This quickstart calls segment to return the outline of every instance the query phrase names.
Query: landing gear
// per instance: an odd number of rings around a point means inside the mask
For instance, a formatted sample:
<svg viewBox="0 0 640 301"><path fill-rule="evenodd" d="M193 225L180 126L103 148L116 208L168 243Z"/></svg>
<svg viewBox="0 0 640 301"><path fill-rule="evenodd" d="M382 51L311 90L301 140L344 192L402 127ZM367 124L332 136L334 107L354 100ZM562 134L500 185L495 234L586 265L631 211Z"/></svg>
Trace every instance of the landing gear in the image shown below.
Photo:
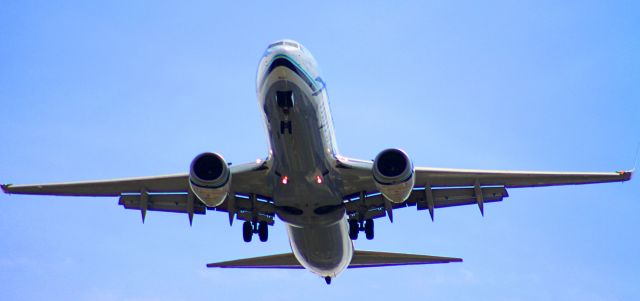
<svg viewBox="0 0 640 301"><path fill-rule="evenodd" d="M268 225L266 222L262 221L261 221L258 226L258 232L259 238L261 242L266 242L268 239Z"/></svg>
<svg viewBox="0 0 640 301"><path fill-rule="evenodd" d="M290 111L294 104L293 91L276 91L276 99L278 107L281 109L284 115L284 120L280 122L280 133L285 135L285 129L290 134L292 134L292 125L289 119L289 115Z"/></svg>
<svg viewBox="0 0 640 301"><path fill-rule="evenodd" d="M288 114L290 109L293 107L294 103L293 95L293 91L276 91L276 100L279 107L283 110L285 114Z"/></svg>
<svg viewBox="0 0 640 301"><path fill-rule="evenodd" d="M365 235L368 240L372 240L374 237L374 223L373 219L368 219L364 221L359 221L352 218L349 222L349 236L352 240L356 240L360 231L364 231Z"/></svg>
<svg viewBox="0 0 640 301"><path fill-rule="evenodd" d="M355 240L357 240L359 231L359 227L358 222L357 220L349 220L349 235L350 239Z"/></svg>
<svg viewBox="0 0 640 301"><path fill-rule="evenodd" d="M261 242L266 242L268 239L268 223L264 221L257 222L253 222L245 221L243 224L243 240L246 242L251 242L253 235L257 233Z"/></svg>
<svg viewBox="0 0 640 301"><path fill-rule="evenodd" d="M326 276L325 279L325 281L327 285L331 284L331 282L332 278L330 276Z"/></svg>
<svg viewBox="0 0 640 301"><path fill-rule="evenodd" d="M290 120L288 121L281 121L280 124L280 132L281 134L285 134L285 130L288 130L288 133L291 134L292 132L292 124Z"/></svg>
<svg viewBox="0 0 640 301"><path fill-rule="evenodd" d="M245 221L243 224L243 240L246 242L251 242L253 234L253 228L250 221Z"/></svg>
<svg viewBox="0 0 640 301"><path fill-rule="evenodd" d="M365 222L364 229L367 240L372 240L374 237L374 221L371 219L367 219Z"/></svg>

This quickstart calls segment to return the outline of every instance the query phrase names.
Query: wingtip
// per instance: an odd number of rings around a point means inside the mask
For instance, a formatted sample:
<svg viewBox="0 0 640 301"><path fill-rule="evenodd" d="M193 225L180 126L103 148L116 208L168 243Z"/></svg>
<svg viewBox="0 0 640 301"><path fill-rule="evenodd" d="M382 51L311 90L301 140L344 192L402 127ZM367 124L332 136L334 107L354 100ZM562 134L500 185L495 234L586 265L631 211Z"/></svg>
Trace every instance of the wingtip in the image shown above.
<svg viewBox="0 0 640 301"><path fill-rule="evenodd" d="M12 184L0 184L0 186L2 190L5 194L9 194L10 193L8 189L11 185Z"/></svg>
<svg viewBox="0 0 640 301"><path fill-rule="evenodd" d="M627 181L631 180L632 177L635 172L635 167L634 169L626 171L618 171L617 173L622 177L622 181Z"/></svg>

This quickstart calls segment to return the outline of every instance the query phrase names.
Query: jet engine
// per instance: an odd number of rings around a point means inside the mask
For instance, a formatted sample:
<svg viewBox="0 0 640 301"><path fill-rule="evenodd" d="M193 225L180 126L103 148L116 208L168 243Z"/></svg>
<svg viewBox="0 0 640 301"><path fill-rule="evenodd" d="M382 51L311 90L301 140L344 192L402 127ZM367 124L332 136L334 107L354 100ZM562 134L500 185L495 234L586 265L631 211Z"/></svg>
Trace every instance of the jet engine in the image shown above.
<svg viewBox="0 0 640 301"><path fill-rule="evenodd" d="M191 162L189 180L191 189L198 198L208 207L214 207L220 205L225 199L229 192L231 177L229 169L226 162L223 157L215 153L207 152L199 155Z"/></svg>
<svg viewBox="0 0 640 301"><path fill-rule="evenodd" d="M386 149L377 155L373 164L373 176L377 189L390 201L396 203L404 202L409 196L415 184L414 170L412 162L406 153L399 149Z"/></svg>

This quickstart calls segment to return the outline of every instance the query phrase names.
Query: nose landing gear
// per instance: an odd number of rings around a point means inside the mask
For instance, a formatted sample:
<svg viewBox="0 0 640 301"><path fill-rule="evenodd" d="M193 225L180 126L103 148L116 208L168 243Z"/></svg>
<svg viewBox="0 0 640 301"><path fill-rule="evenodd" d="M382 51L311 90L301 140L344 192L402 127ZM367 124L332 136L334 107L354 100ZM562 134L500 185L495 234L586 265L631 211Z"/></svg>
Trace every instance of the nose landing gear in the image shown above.
<svg viewBox="0 0 640 301"><path fill-rule="evenodd" d="M327 285L331 284L331 282L332 278L329 276L327 276L324 278Z"/></svg>
<svg viewBox="0 0 640 301"><path fill-rule="evenodd" d="M280 123L280 133L285 134L286 129L290 135L292 132L292 126L291 122L289 118L290 111L294 104L293 91L276 91L276 101L278 106L282 111L284 115L284 119Z"/></svg>

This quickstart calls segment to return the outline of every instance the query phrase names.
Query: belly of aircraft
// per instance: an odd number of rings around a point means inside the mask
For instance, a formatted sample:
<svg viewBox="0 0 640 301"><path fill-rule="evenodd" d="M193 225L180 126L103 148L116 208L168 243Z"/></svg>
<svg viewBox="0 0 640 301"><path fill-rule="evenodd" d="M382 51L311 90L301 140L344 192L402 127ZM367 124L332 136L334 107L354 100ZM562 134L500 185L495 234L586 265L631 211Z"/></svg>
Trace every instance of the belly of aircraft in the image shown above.
<svg viewBox="0 0 640 301"><path fill-rule="evenodd" d="M341 205L342 199L337 186L328 144L323 134L320 110L322 103L303 87L299 87L294 81L280 80L272 84L264 95L263 108L268 128L270 143L272 149L274 178L278 180L274 187L273 198L276 205L282 209L277 212L280 219L286 223L292 250L297 259L304 267L321 276L334 277L349 265L353 252L353 246L348 234L348 226L344 209ZM292 100L285 109L277 100L277 96L286 95L286 91L291 91ZM283 131L283 121L286 125Z"/></svg>
<svg viewBox="0 0 640 301"><path fill-rule="evenodd" d="M340 221L329 226L309 226L299 227L287 225L288 232L292 250L298 261L307 269L323 277L334 277L346 268L349 264L353 255L353 245L348 236L348 225L345 218Z"/></svg>

